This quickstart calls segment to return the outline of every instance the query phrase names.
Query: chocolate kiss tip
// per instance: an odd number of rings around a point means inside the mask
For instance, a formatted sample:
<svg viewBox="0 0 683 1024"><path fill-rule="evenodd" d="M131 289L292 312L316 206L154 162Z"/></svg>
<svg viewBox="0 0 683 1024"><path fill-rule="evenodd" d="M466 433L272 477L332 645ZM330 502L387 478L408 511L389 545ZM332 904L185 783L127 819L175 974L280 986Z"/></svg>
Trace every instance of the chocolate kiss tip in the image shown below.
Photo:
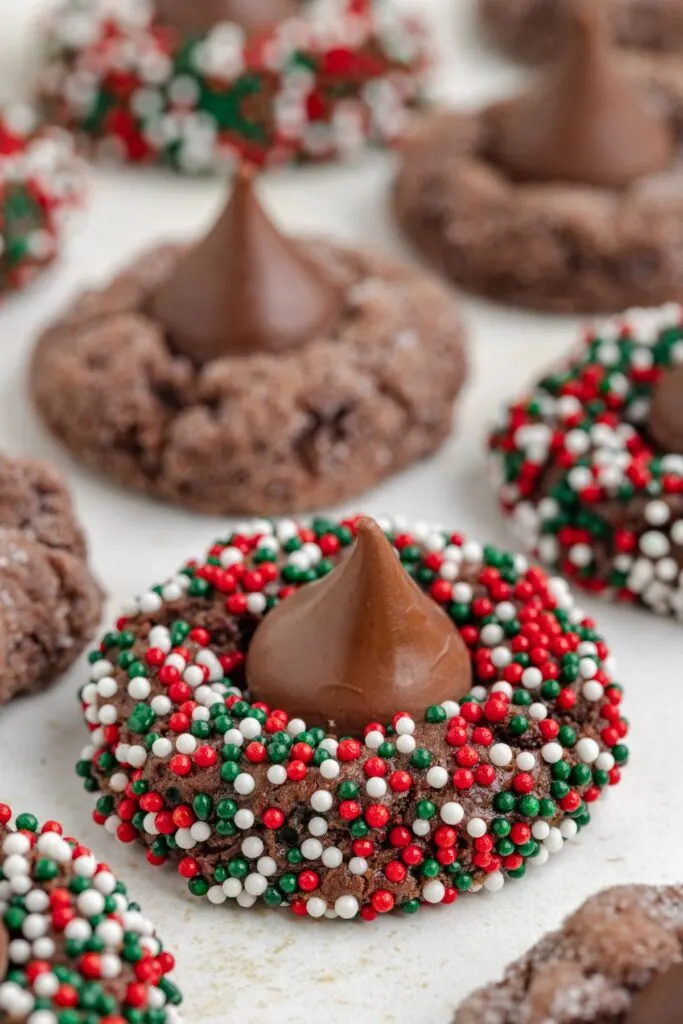
<svg viewBox="0 0 683 1024"><path fill-rule="evenodd" d="M604 9L594 0L574 0L573 9L574 20L579 29L583 32L589 33L600 32L605 30L607 26L607 21Z"/></svg>
<svg viewBox="0 0 683 1024"><path fill-rule="evenodd" d="M640 178L662 170L671 162L674 146L673 132L666 120L646 107L613 53L604 13L595 0L580 0L574 6L579 31L566 57L559 65L543 74L538 86L502 108L494 148L494 158L515 180L567 183L614 189L624 188Z"/></svg>
<svg viewBox="0 0 683 1024"><path fill-rule="evenodd" d="M285 353L331 331L343 308L343 296L297 241L284 236L266 215L255 194L252 169L243 168L236 176L230 198L211 231L182 257L173 273L151 294L147 312L165 327L170 348L200 365L227 355L247 355L258 352Z"/></svg>
<svg viewBox="0 0 683 1024"><path fill-rule="evenodd" d="M237 24L247 32L260 31L298 13L298 0L156 0L156 9L159 17L182 32L188 34L201 34L209 31L217 25L225 22Z"/></svg>
<svg viewBox="0 0 683 1024"><path fill-rule="evenodd" d="M625 1024L680 1024L683 1004L683 964L678 963L657 977L635 997L631 1006L625 1017Z"/></svg>
<svg viewBox="0 0 683 1024"><path fill-rule="evenodd" d="M406 711L421 720L427 707L448 700L459 700L471 689L471 660L458 632L444 613L407 574L378 524L366 517L358 520L356 545L331 574L300 589L270 612L256 631L247 658L246 679L253 698L287 710L292 717L301 717L306 723L332 729L338 735L360 735L369 721L389 722L398 711Z"/></svg>

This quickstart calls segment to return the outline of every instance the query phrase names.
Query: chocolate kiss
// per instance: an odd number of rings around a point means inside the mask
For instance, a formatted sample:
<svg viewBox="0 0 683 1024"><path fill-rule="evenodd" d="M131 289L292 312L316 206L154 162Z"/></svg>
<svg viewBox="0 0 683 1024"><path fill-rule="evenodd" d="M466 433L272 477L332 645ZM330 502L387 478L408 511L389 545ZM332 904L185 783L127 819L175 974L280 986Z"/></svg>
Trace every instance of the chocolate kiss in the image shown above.
<svg viewBox="0 0 683 1024"><path fill-rule="evenodd" d="M657 444L666 452L683 454L683 364L665 371L655 386L652 394L648 424L649 432Z"/></svg>
<svg viewBox="0 0 683 1024"><path fill-rule="evenodd" d="M204 34L220 23L229 22L239 25L247 32L255 32L274 25L298 12L297 0L156 0L156 7L158 16L185 34Z"/></svg>
<svg viewBox="0 0 683 1024"><path fill-rule="evenodd" d="M428 706L463 697L471 689L471 664L469 654L457 630L439 607L409 577L377 523L365 517L358 522L356 544L350 555L331 573L318 582L303 587L268 614L254 635L247 658L246 675L252 698L285 710L293 717L300 717L308 724L332 728L337 735L360 734L370 721L389 722L398 711L407 711L421 719Z"/></svg>
<svg viewBox="0 0 683 1024"><path fill-rule="evenodd" d="M679 963L657 977L643 990L636 996L625 1018L625 1024L679 1024L683 1018L683 964Z"/></svg>
<svg viewBox="0 0 683 1024"><path fill-rule="evenodd" d="M296 241L285 237L268 218L256 198L250 176L243 172L238 175L230 198L217 222L208 234L187 252L174 271L151 296L148 307L151 316L165 326L170 347L200 364L231 354L246 355L256 351L281 352L294 348L326 333L335 323L341 311L344 296L324 276L319 267L307 257Z"/></svg>
<svg viewBox="0 0 683 1024"><path fill-rule="evenodd" d="M578 30L574 44L559 67L548 72L538 87L502 108L495 157L513 178L525 181L562 181L615 189L625 187L640 177L662 170L671 160L674 142L672 133L666 121L647 109L621 69L612 49L598 0L584 0L576 5Z"/></svg>

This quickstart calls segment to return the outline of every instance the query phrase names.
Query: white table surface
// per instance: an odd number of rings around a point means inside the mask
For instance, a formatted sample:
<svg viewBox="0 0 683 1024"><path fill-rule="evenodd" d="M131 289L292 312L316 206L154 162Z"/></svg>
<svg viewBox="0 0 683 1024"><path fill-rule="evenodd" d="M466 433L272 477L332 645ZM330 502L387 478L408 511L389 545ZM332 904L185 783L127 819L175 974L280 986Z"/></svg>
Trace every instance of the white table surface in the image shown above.
<svg viewBox="0 0 683 1024"><path fill-rule="evenodd" d="M84 793L72 767L86 738L74 695L84 673L82 663L52 691L30 701L19 701L0 712L0 798L42 817L60 817L69 832L92 844L127 881L178 957L177 980L185 991L187 1024L227 1021L273 1024L314 1020L334 1024L379 1022L446 1024L455 1005L473 988L498 976L505 965L587 896L605 885L636 881L662 883L680 880L680 790L681 626L630 609L612 608L586 600L615 652L627 690L626 711L632 721L632 762L622 785L595 809L594 822L570 847L541 870L497 893L462 899L455 907L423 910L416 917L388 916L368 925L301 921L285 913L218 908L188 896L176 872L150 869L139 849L118 845L90 820L93 798ZM25 399L25 368L34 334L83 282L101 279L159 233L194 232L206 225L222 199L218 182L187 181L161 175L105 171L95 173L93 204L86 222L57 270L0 310L0 447L49 458L67 475L91 540L93 561L116 610L124 596L166 576L190 553L200 553L226 522L197 517L130 495L78 468L46 435ZM436 520L498 544L514 543L498 514L483 471L482 434L496 406L574 341L576 322L517 313L467 298L462 301L470 328L473 372L454 436L438 456L371 492L353 508L371 513L401 512L416 519ZM343 239L383 246L410 259L387 215L387 191L392 172L392 158L375 154L360 166L278 174L263 182L263 196L284 227L327 231ZM419 0L438 26L443 58L434 91L442 98L470 103L509 88L519 73L478 43L472 29L470 0ZM30 20L42 0L0 0L0 88L16 88L30 45Z"/></svg>

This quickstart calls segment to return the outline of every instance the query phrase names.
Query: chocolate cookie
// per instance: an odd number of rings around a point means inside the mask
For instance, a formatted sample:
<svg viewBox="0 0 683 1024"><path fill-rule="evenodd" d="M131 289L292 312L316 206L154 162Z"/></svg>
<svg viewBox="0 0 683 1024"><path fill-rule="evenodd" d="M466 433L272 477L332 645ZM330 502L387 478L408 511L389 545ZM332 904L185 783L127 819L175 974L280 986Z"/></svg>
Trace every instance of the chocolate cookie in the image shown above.
<svg viewBox="0 0 683 1024"><path fill-rule="evenodd" d="M453 903L461 892L496 891L557 852L589 821L589 806L611 785L617 784L627 755L621 688L612 679L609 652L591 620L575 605L567 586L516 556L477 544L437 526L411 530L405 521L349 520L254 522L214 543L205 558L190 561L165 584L153 587L131 603L91 657L91 676L80 694L91 738L77 769L88 791L99 792L95 819L124 843L140 842L154 866L171 860L194 894L217 904L287 906L297 915L371 919L396 907L411 914L423 904Z"/></svg>
<svg viewBox="0 0 683 1024"><path fill-rule="evenodd" d="M503 510L523 543L544 561L586 588L619 600L642 603L656 612L683 618L683 386L683 311L676 303L654 310L633 310L588 332L584 345L560 367L540 379L530 390L507 408L489 439L493 473Z"/></svg>
<svg viewBox="0 0 683 1024"><path fill-rule="evenodd" d="M40 826L33 814L21 813L10 827L11 810L6 804L0 804L0 1021L16 1024L56 1024L70 1020L106 1024L134 1020L146 1024L177 1024L180 995L168 976L175 959L165 950L150 921L142 915L139 906L128 898L126 887L85 846L64 835L61 825L51 820Z"/></svg>
<svg viewBox="0 0 683 1024"><path fill-rule="evenodd" d="M81 136L101 158L160 165L194 174L229 169L244 158L255 165L295 163L353 156L365 143L392 143L403 134L414 109L422 104L431 50L421 21L375 0L268 0L145 0L134 5L97 0L84 6L81 0L63 0L48 22L47 60L37 88L47 117Z"/></svg>
<svg viewBox="0 0 683 1024"><path fill-rule="evenodd" d="M72 139L67 133L55 128L38 127L34 113L27 108L15 106L0 109L0 297L25 286L57 257L68 217L82 202L85 188L84 166L75 154Z"/></svg>
<svg viewBox="0 0 683 1024"><path fill-rule="evenodd" d="M565 922L561 929L544 937L534 948L508 968L502 981L472 995L456 1012L453 1024L513 1024L517 1022L565 1024L675 1024L679 1021L683 1002L683 886L658 887L641 885L610 888L591 898Z"/></svg>
<svg viewBox="0 0 683 1024"><path fill-rule="evenodd" d="M61 478L49 465L37 461L0 456L0 705L19 693L34 691L45 687L70 666L90 640L100 620L102 595L87 566L85 539L73 511L70 499Z"/></svg>
<svg viewBox="0 0 683 1024"><path fill-rule="evenodd" d="M566 46L568 37L572 30L574 18L571 0L479 0L479 15L484 28L497 44L518 58L536 62L557 56ZM683 3L679 0L599 0L609 18L610 30L619 44L628 47L679 52L683 50Z"/></svg>
<svg viewBox="0 0 683 1024"><path fill-rule="evenodd" d="M331 243L286 239L264 215L247 176L239 176L230 201L212 231L191 250L169 246L153 249L102 290L88 292L40 339L32 362L31 385L36 406L52 431L82 460L126 485L202 512L276 514L329 505L347 499L438 448L451 431L453 402L465 378L463 334L458 308L451 294L433 278L385 258Z"/></svg>
<svg viewBox="0 0 683 1024"><path fill-rule="evenodd" d="M633 304L654 305L682 296L680 265L683 254L683 205L680 198L680 129L683 106L683 78L677 58L644 56L616 59L610 52L594 9L582 14L582 32L564 61L541 76L537 87L513 100L472 112L443 113L430 118L406 145L395 191L395 213L406 234L434 265L455 282L491 298L522 306L558 312L613 312Z"/></svg>

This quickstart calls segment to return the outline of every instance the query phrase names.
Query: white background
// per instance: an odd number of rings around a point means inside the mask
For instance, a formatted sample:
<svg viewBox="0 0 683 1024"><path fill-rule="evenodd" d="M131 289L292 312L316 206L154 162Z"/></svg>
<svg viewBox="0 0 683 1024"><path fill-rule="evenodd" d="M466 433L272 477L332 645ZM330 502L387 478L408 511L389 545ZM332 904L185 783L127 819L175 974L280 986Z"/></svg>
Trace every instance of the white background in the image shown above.
<svg viewBox="0 0 683 1024"><path fill-rule="evenodd" d="M661 883L680 880L681 800L681 626L636 611L588 602L616 655L627 692L633 756L623 784L596 808L593 826L546 867L498 893L465 898L453 907L422 910L416 917L390 916L369 924L301 921L285 913L218 908L185 895L184 883L174 872L151 869L138 849L120 846L90 821L92 801L72 771L85 736L74 694L84 672L81 664L50 693L0 710L0 799L42 817L60 817L69 832L92 844L128 882L178 957L177 980L185 991L187 1024L226 1020L279 1024L304 1020L447 1024L455 1006L472 988L498 976L505 965L591 893L606 885L636 881ZM101 280L157 235L196 232L209 222L222 199L218 182L180 180L159 174L96 172L92 209L61 265L27 294L11 300L0 311L0 447L51 458L67 475L91 539L94 564L117 609L124 596L159 580L225 530L225 522L197 517L132 496L81 470L46 436L26 400L25 367L35 334L85 281ZM483 472L483 433L495 407L573 343L576 322L522 314L463 298L471 336L473 371L455 435L437 457L401 475L352 506L371 513L401 512L417 519L437 520L484 540L511 544ZM323 230L348 241L375 244L411 258L390 222L386 206L393 159L375 154L358 167L279 174L263 182L263 196L280 223L288 228ZM469 0L417 0L434 20L443 54L434 93L445 100L472 103L507 90L519 74L475 40ZM30 48L29 22L42 0L0 0L0 71L3 86L16 87Z"/></svg>

